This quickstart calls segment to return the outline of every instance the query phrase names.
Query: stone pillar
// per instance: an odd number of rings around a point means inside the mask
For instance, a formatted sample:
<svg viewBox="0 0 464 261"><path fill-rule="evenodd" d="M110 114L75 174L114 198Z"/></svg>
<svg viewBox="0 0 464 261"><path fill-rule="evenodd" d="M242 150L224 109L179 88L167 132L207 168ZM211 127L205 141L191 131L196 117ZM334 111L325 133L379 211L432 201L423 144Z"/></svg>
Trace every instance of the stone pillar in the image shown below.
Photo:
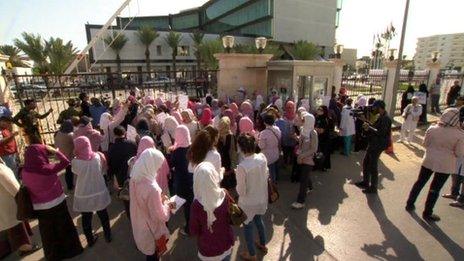
<svg viewBox="0 0 464 261"><path fill-rule="evenodd" d="M441 64L439 61L434 62L432 61L428 61L426 67L426 68L429 72L428 85L428 87L435 83L436 79L437 79L440 72Z"/></svg>
<svg viewBox="0 0 464 261"><path fill-rule="evenodd" d="M343 71L343 67L345 64L343 60L339 59L334 59L330 60L333 61L335 65L334 69L333 80L333 84L335 87L335 93L338 94L342 84ZM329 86L330 88L332 87L330 86Z"/></svg>
<svg viewBox="0 0 464 261"><path fill-rule="evenodd" d="M218 84L218 97L222 99L226 97L233 97L237 95L237 90L242 86L246 91L249 98L254 91L259 91L262 95L267 93L267 63L272 58L272 54L248 54L226 53L218 53L213 56L219 61Z"/></svg>
<svg viewBox="0 0 464 261"><path fill-rule="evenodd" d="M384 87L382 98L384 101L386 105L386 111L393 115L391 115L392 118L394 115L395 108L392 108L393 103L393 99L397 99L397 93L393 93L394 87L394 82L396 71L397 60L393 60L395 61L385 61L385 68L387 71L387 76L385 88Z"/></svg>

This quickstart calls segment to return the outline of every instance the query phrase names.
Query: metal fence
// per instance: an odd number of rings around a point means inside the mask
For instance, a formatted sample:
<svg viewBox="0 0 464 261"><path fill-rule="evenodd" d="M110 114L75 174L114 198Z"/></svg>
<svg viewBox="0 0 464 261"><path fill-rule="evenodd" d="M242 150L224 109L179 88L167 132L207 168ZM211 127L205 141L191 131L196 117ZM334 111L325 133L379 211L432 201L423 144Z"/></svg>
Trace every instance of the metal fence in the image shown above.
<svg viewBox="0 0 464 261"><path fill-rule="evenodd" d="M192 98L197 98L202 97L208 92L215 94L217 87L217 71L213 70L211 71L180 71L176 73L176 79L168 78L167 75L173 75L173 72L166 72L162 71L149 73L145 72L124 72L120 74L114 73L92 73L61 75L10 75L6 77L12 96L12 101L10 101L10 107L16 114L23 105L23 101L27 99L35 99L37 102L37 111L41 114L45 113L53 108L53 112L45 119L41 120L41 132L46 142L49 143L53 141L53 134L58 130L57 120L60 113L68 107L67 100L71 98L78 98L80 93L86 93L90 98L94 97L111 102L117 97L122 100L126 99L131 91L139 92L141 95L151 89L155 95L162 93L169 99L180 93L186 94Z"/></svg>
<svg viewBox="0 0 464 261"><path fill-rule="evenodd" d="M347 95L352 96L357 96L361 94L369 98L373 97L374 98L379 99L381 98L386 85L388 75L386 70L373 70L367 75L343 75L342 80L342 86L347 90Z"/></svg>

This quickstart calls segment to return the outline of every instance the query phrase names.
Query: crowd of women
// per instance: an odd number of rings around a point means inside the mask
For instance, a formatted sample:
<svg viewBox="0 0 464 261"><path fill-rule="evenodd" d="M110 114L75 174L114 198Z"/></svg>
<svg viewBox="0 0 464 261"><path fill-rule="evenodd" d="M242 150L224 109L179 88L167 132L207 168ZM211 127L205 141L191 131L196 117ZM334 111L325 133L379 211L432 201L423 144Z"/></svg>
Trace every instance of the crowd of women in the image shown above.
<svg viewBox="0 0 464 261"><path fill-rule="evenodd" d="M328 106L323 105L311 110L307 102L301 101L298 108L292 100L283 101L276 94L265 99L259 94L247 99L224 102L208 96L203 100L190 100L185 108L181 108L178 100L171 102L159 97L132 92L125 101L102 102L95 98L89 103L87 94L81 94L78 101L68 100L69 108L59 115L60 130L55 134L54 147L44 145L37 131L28 136L29 146L25 149L23 169L18 173L9 170L8 164L1 162L2 176L11 186L7 191L10 207L14 208L14 196L19 188L17 177L28 190L38 221L46 260L58 260L79 255L83 250L65 198L72 194L72 211L82 215L81 225L89 248L98 240L92 229L92 215L96 212L103 229L105 242L110 243L112 239L107 207L115 200L121 201L131 222L131 227L137 248L150 260L157 260L166 250L170 232L168 228L170 217L182 206L186 224L180 230L181 235L197 237L198 255L201 260L229 260L234 241L229 208L236 202L246 215L243 230L247 251L240 255L245 260L256 260L257 250L267 253L265 228L262 217L268 208L269 184L278 182L282 165L292 166L291 180L300 184L292 208L303 209L307 192L314 188L309 175L313 168L325 171L331 168L330 156L336 142L335 125L341 131L342 154L349 155L357 127L351 111L355 107L362 108L367 105L367 98L360 96L355 104L346 97L340 100L333 98ZM38 249L31 241L27 222L19 222L14 216L3 212L11 222L0 229L16 235L11 247L25 254ZM27 101L29 110L24 112L26 119L36 117L34 101ZM63 170L65 174L67 196L58 177ZM186 201L180 207L170 198L175 195ZM362 145L361 139L355 137L355 151ZM253 232L255 226L258 232L257 241Z"/></svg>

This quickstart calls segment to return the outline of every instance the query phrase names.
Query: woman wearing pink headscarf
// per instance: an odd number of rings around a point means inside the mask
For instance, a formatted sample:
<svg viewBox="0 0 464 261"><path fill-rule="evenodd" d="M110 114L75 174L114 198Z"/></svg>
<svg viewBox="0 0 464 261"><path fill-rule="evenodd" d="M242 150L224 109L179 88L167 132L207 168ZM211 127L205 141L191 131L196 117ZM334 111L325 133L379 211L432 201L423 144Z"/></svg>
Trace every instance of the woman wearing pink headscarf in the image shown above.
<svg viewBox="0 0 464 261"><path fill-rule="evenodd" d="M257 138L257 133L254 129L254 125L252 120L249 117L245 116L241 118L239 122L239 134L246 133L256 138Z"/></svg>
<svg viewBox="0 0 464 261"><path fill-rule="evenodd" d="M128 163L128 171L132 176L132 170L137 161L142 153L146 150L148 149L155 148L155 144L154 140L150 137L148 136L144 136L139 142L137 150L137 155L129 160ZM169 188L168 184L169 174L169 165L166 159L165 159L163 163L159 169L156 175L157 182L163 191L163 193L164 193L168 194Z"/></svg>
<svg viewBox="0 0 464 261"><path fill-rule="evenodd" d="M233 113L234 121L239 115L239 109L236 103L235 104L234 102L230 104L229 107L229 108Z"/></svg>
<svg viewBox="0 0 464 261"><path fill-rule="evenodd" d="M171 115L177 120L178 124L182 124L182 118L180 113L178 112L180 111L175 110L177 111L173 111L172 110Z"/></svg>
<svg viewBox="0 0 464 261"><path fill-rule="evenodd" d="M189 131L187 127L183 125L179 125L175 131L175 143L171 150L171 155L170 162L172 167L174 190L175 194L182 198L186 199L186 203L184 205L184 215L186 223L184 229L179 232L184 235L189 235L190 206L192 202L194 197L193 192L193 173L189 172L188 167L187 153L191 145L191 141Z"/></svg>
<svg viewBox="0 0 464 261"><path fill-rule="evenodd" d="M75 157L71 163L73 173L77 175L76 185L75 189L73 205L73 210L82 214L82 226L89 247L94 245L96 239L92 230L92 220L93 212L97 212L104 231L105 240L111 243L111 232L107 207L110 204L111 200L103 175L107 168L106 160L103 154L99 152L93 152L91 146L89 138L82 136L74 139L74 153Z"/></svg>
<svg viewBox="0 0 464 261"><path fill-rule="evenodd" d="M166 224L169 220L170 216L170 209L174 207L169 201L157 182L157 174L166 159L161 152L153 147L145 150L140 154L131 171L130 188L130 207L132 231L137 248L146 256L146 260L157 260L166 250L166 244L170 234Z"/></svg>
<svg viewBox="0 0 464 261"><path fill-rule="evenodd" d="M99 131L93 129L90 118L86 116L82 116L80 120L79 125L77 129L73 134L73 138L76 139L77 137L84 136L88 138L90 142L93 151L96 152L98 151L102 143L104 138Z"/></svg>
<svg viewBox="0 0 464 261"><path fill-rule="evenodd" d="M212 122L212 113L210 108L205 108L202 113L201 116L200 122L203 128L211 124Z"/></svg>
<svg viewBox="0 0 464 261"><path fill-rule="evenodd" d="M254 111L253 107L250 102L246 101L245 101L241 104L240 108L243 115L243 116L247 116L251 119L254 119Z"/></svg>

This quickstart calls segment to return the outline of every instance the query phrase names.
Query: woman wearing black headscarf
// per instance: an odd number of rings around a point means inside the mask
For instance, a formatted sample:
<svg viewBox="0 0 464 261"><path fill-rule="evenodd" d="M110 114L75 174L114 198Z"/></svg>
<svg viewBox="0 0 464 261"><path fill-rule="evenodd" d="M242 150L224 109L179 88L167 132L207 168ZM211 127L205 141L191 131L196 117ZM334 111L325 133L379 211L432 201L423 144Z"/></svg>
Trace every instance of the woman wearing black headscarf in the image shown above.
<svg viewBox="0 0 464 261"><path fill-rule="evenodd" d="M419 123L426 124L427 122L427 103L429 95L429 93L427 89L427 85L424 83L422 83L419 87L419 92L425 93L425 98L426 96L425 103L426 104L421 104L422 106L423 107L421 116L419 118Z"/></svg>
<svg viewBox="0 0 464 261"><path fill-rule="evenodd" d="M315 128L318 134L318 152L322 152L324 156L323 162L319 165L317 162L315 168L324 171L331 168L331 160L330 156L331 152L331 144L330 133L334 128L334 123L333 119L329 115L329 111L327 107L323 105L318 108L316 113Z"/></svg>
<svg viewBox="0 0 464 261"><path fill-rule="evenodd" d="M403 112L406 106L411 103L411 100L413 96L415 91L413 86L410 83L406 91L402 94L401 105L401 114L403 114Z"/></svg>

